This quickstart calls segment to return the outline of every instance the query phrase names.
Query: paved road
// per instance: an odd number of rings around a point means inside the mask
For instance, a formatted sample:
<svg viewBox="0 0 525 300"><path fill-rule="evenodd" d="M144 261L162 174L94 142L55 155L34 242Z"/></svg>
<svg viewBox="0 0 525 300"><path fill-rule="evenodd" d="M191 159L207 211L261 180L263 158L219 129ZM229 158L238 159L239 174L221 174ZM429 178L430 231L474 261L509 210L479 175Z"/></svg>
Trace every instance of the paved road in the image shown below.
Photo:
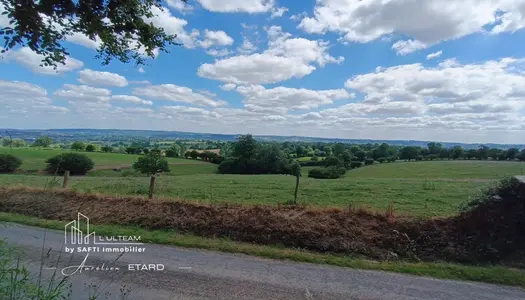
<svg viewBox="0 0 525 300"><path fill-rule="evenodd" d="M75 296L71 299L88 299L88 295L104 289L100 299L120 299L120 289L131 290L128 299L226 299L230 300L243 299L376 299L384 300L411 299L482 300L495 299L500 300L525 299L525 290L517 288L475 283L440 280L381 272L357 270L337 267L264 259L241 255L236 255L148 244L141 246L146 248L145 253L126 253L116 260L119 254L111 253L90 253L85 265L99 266L103 265L118 267L119 271L84 271L73 275L68 278ZM64 243L64 232L11 224L0 228L0 238L7 238L9 243L20 247L26 253L25 258L31 271L35 272L39 269L45 236L46 267L43 271L48 278L54 272L53 267L59 259L58 270L70 266L79 266L85 257L85 253L66 254L60 250ZM128 264L163 264L166 268L162 271L130 271ZM97 288L89 287L94 284Z"/></svg>

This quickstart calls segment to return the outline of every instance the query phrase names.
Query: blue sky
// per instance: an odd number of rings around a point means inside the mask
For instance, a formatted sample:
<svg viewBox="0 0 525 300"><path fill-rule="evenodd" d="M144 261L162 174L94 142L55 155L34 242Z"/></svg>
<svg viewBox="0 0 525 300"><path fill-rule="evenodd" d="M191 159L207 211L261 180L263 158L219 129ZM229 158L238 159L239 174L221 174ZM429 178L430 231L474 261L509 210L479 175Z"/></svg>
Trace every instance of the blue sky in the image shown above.
<svg viewBox="0 0 525 300"><path fill-rule="evenodd" d="M168 0L163 10L154 10L155 16L150 21L177 36L183 46L170 47L170 53L160 53L141 67L116 61L105 67L94 57L99 43L80 35L69 36L65 43L71 55L66 64L57 70L39 67L40 57L25 47L7 52L0 61L0 104L7 109L0 110L0 127L21 128L102 128L176 130L218 133L242 133L378 139L410 139L468 142L524 143L525 136L525 0L319 0L315 1L255 0L191 0L187 6L178 0ZM0 15L0 27L6 26L7 19Z"/></svg>

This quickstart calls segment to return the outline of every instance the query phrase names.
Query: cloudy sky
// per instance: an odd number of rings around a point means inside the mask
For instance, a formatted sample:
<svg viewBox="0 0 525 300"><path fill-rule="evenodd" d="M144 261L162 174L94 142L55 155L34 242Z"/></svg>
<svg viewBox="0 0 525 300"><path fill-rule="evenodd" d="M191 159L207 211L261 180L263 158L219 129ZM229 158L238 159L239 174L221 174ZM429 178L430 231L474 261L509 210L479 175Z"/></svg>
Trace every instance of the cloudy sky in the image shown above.
<svg viewBox="0 0 525 300"><path fill-rule="evenodd" d="M5 53L0 62L0 127L19 128L104 128L170 130L217 133L242 133L376 139L410 139L467 142L525 143L525 29L525 0L267 0L191 0L188 6L177 0L166 0L164 10L155 9L153 23L164 28L167 33L176 34L183 45L170 48L170 53L160 53L141 67L115 61L106 67L94 58L99 43L80 35L69 36L66 43L71 55L58 70L39 67L41 58L26 47ZM7 25L6 16L0 16L0 27Z"/></svg>

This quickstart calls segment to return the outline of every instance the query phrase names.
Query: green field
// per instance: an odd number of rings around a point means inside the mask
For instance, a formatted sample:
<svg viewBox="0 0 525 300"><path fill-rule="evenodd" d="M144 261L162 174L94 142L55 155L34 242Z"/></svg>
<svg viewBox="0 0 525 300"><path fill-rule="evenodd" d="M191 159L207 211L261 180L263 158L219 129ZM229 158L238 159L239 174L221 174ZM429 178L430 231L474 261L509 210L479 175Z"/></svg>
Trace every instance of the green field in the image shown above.
<svg viewBox="0 0 525 300"><path fill-rule="evenodd" d="M426 162L402 162L379 164L349 171L343 178L332 180L322 180L307 178L307 172L312 167L303 168L303 176L300 182L298 201L303 204L324 207L366 207L382 212L392 203L397 214L406 214L418 216L441 216L455 214L459 205L467 201L494 180L507 176L523 174L525 163L511 162L469 161L428 161ZM216 174L217 165L193 160L169 158L171 174L159 176L155 195L207 203L230 203L275 205L284 203L292 199L295 180L293 176L277 175L224 175ZM88 176L71 177L69 187L77 191L102 193L112 195L146 195L149 179L132 171L130 165L139 157L135 155L108 153L85 153L95 161L96 169L90 172ZM0 153L10 152L24 160L23 170L42 169L45 165L45 159L61 152L56 150L19 149L0 148ZM26 185L33 187L47 187L54 177L22 174L11 175L0 175L0 186ZM110 169L115 167L123 168L118 172Z"/></svg>

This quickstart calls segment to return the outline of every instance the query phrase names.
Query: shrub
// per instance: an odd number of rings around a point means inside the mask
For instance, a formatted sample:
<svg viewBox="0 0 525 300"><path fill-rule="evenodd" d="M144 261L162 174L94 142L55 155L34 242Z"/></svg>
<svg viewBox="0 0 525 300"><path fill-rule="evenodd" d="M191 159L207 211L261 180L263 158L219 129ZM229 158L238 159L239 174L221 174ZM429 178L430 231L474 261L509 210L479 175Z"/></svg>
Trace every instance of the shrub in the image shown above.
<svg viewBox="0 0 525 300"><path fill-rule="evenodd" d="M15 171L21 166L22 162L20 159L12 155L8 154L0 154L0 172L3 173L11 173Z"/></svg>
<svg viewBox="0 0 525 300"><path fill-rule="evenodd" d="M216 156L212 158L210 162L216 164L220 164L224 161L224 157L220 156Z"/></svg>
<svg viewBox="0 0 525 300"><path fill-rule="evenodd" d="M47 164L46 171L52 174L56 172L59 174L63 174L65 170L69 170L71 175L84 175L90 170L94 168L94 162L87 156L83 154L75 153L64 153L51 158L46 161Z"/></svg>
<svg viewBox="0 0 525 300"><path fill-rule="evenodd" d="M338 158L334 156L329 156L323 161L325 166L327 167L334 166L340 166L342 165L342 161Z"/></svg>
<svg viewBox="0 0 525 300"><path fill-rule="evenodd" d="M391 156L387 158L387 161L390 162L395 162L397 159L397 157L393 156Z"/></svg>
<svg viewBox="0 0 525 300"><path fill-rule="evenodd" d="M386 158L382 157L378 159L379 163L384 163L388 160Z"/></svg>
<svg viewBox="0 0 525 300"><path fill-rule="evenodd" d="M362 167L363 163L360 161L352 161L350 164L350 168L352 168L353 169Z"/></svg>
<svg viewBox="0 0 525 300"><path fill-rule="evenodd" d="M338 178L342 176L346 173L346 169L342 167L332 166L331 167L323 168L315 168L310 170L308 174L308 178L309 177L320 179L334 179Z"/></svg>
<svg viewBox="0 0 525 300"><path fill-rule="evenodd" d="M311 166L324 166L325 164L323 160L318 160L320 161L311 161L299 162L302 167Z"/></svg>
<svg viewBox="0 0 525 300"><path fill-rule="evenodd" d="M178 157L178 153L174 150L173 149L169 149L165 151L166 158L167 157Z"/></svg>
<svg viewBox="0 0 525 300"><path fill-rule="evenodd" d="M366 159L365 161L365 165L373 165L374 164L374 160L369 158L370 159Z"/></svg>
<svg viewBox="0 0 525 300"><path fill-rule="evenodd" d="M90 144L86 146L85 150L88 152L95 152L96 148L96 146L92 144Z"/></svg>

